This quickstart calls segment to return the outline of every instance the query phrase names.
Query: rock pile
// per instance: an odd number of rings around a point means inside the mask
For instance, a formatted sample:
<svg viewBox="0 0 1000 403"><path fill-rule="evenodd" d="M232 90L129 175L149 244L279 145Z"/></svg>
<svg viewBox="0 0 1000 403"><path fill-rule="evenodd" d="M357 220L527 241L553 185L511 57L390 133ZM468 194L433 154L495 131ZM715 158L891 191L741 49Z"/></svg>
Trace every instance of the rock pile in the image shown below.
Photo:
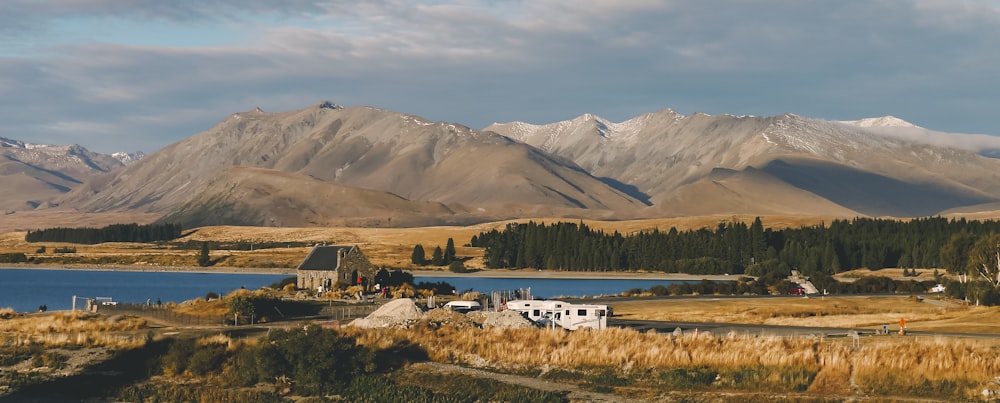
<svg viewBox="0 0 1000 403"><path fill-rule="evenodd" d="M473 322L473 320L468 316L448 308L438 308L428 311L425 316L425 319L429 322L439 325L449 325L457 327L479 327L479 325Z"/></svg>
<svg viewBox="0 0 1000 403"><path fill-rule="evenodd" d="M390 301L366 317L356 319L348 325L367 328L407 327L418 321L424 317L424 313L416 304L414 300L407 298L401 298Z"/></svg>
<svg viewBox="0 0 1000 403"><path fill-rule="evenodd" d="M527 328L536 327L535 323L515 311L508 310L499 312L483 311L472 312L467 315L471 320L485 328Z"/></svg>
<svg viewBox="0 0 1000 403"><path fill-rule="evenodd" d="M410 327L419 321L424 320L437 325L447 325L459 327L506 328L527 328L536 327L534 323L515 311L492 312L488 311L477 311L464 315L447 308L441 308L430 310L425 314L413 299L401 298L390 301L365 318L356 319L348 325L364 328Z"/></svg>

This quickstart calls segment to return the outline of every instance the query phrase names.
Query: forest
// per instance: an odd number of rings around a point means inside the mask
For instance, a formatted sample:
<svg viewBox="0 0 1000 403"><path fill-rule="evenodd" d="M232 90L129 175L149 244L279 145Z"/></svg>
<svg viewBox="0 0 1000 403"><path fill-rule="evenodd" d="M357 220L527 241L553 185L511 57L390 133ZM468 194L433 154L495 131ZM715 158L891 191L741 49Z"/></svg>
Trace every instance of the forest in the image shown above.
<svg viewBox="0 0 1000 403"><path fill-rule="evenodd" d="M656 229L625 234L595 230L583 223L561 222L549 225L533 222L507 225L504 229L484 232L472 238L470 245L485 248L485 264L491 268L534 268L573 271L625 271L644 270L698 274L743 274L759 276L774 271L787 272L796 269L807 275L836 273L861 268L876 270L884 268L943 268L955 274L968 269L968 253L976 242L991 234L1000 233L1000 222L931 217L909 220L858 218L793 229L765 229L759 217L751 225L741 222L721 222L716 228L679 231L675 228L665 231Z"/></svg>
<svg viewBox="0 0 1000 403"><path fill-rule="evenodd" d="M141 225L133 223L130 224L115 224L100 228L51 228L32 231L28 231L25 237L26 242L64 242L82 244L95 244L109 242L130 242L143 243L176 239L181 236L182 228L181 224L159 224Z"/></svg>

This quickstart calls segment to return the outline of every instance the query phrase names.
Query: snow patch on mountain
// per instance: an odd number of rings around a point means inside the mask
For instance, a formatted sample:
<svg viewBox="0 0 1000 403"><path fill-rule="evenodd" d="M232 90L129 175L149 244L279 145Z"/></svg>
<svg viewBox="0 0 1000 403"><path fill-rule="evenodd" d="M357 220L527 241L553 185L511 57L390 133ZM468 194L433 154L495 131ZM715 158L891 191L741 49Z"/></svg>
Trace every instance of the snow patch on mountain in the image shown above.
<svg viewBox="0 0 1000 403"><path fill-rule="evenodd" d="M835 123L861 128L871 134L887 138L893 138L905 141L934 146L974 152L987 157L996 158L996 150L1000 150L1000 137L982 134L970 134L952 133L930 130L891 116L886 116L878 118L870 118L853 121L840 121Z"/></svg>
<svg viewBox="0 0 1000 403"><path fill-rule="evenodd" d="M116 152L110 155L119 161L124 165L128 165L138 161L145 157L145 154L141 151L137 151L132 153L124 152Z"/></svg>
<svg viewBox="0 0 1000 403"><path fill-rule="evenodd" d="M518 121L507 123L494 123L483 130L495 131L517 141L536 145L543 150L550 151L564 136L594 134L600 137L600 143L629 141L634 138L644 129L652 114L646 114L621 122L614 122L596 115L587 113L571 119L544 125L536 125Z"/></svg>
<svg viewBox="0 0 1000 403"><path fill-rule="evenodd" d="M906 121L890 115L887 116L868 118L850 121L839 121L842 123L868 128L877 127L897 127L920 128L921 127Z"/></svg>

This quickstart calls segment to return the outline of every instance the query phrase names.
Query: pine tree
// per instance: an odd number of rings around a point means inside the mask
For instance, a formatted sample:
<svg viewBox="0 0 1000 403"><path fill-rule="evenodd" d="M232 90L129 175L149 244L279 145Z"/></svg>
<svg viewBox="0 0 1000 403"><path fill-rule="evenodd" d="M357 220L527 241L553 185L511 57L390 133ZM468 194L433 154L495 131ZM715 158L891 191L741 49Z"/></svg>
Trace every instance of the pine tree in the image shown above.
<svg viewBox="0 0 1000 403"><path fill-rule="evenodd" d="M204 267L211 265L211 261L209 253L209 246L208 242L202 242L201 252L198 257L198 262L199 266Z"/></svg>
<svg viewBox="0 0 1000 403"><path fill-rule="evenodd" d="M426 259L425 252L421 244L417 244L414 248L412 253L411 260L413 264L420 265L426 265Z"/></svg>
<svg viewBox="0 0 1000 403"><path fill-rule="evenodd" d="M444 251L443 264L449 264L456 260L456 251L454 242L452 238L448 238L446 247Z"/></svg>
<svg viewBox="0 0 1000 403"><path fill-rule="evenodd" d="M433 252L432 259L432 264L438 266L442 266L444 265L444 261L443 252L439 245L437 246Z"/></svg>

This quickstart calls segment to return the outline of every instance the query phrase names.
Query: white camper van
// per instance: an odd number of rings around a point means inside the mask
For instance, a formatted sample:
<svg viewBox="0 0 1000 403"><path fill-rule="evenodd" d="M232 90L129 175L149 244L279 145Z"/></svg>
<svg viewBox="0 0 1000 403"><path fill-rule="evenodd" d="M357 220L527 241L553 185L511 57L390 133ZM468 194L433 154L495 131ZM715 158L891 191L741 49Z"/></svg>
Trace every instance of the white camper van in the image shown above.
<svg viewBox="0 0 1000 403"><path fill-rule="evenodd" d="M536 322L540 322L546 319L551 319L555 314L563 309L567 304L563 302L554 300L514 300L506 302L506 309L516 311L522 313L529 319Z"/></svg>
<svg viewBox="0 0 1000 403"><path fill-rule="evenodd" d="M570 330L582 328L603 329L607 328L607 317L610 310L610 306L604 305L571 304L555 300L515 300L507 302L506 308L524 314L528 319L545 326L558 326Z"/></svg>

